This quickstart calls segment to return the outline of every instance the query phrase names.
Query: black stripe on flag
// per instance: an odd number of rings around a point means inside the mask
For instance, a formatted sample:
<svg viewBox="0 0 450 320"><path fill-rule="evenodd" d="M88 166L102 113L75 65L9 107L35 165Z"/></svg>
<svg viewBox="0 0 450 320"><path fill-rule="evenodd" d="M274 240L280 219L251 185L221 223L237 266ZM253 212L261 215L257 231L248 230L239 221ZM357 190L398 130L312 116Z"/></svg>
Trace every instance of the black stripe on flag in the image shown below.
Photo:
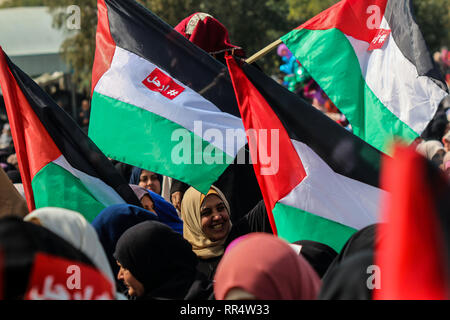
<svg viewBox="0 0 450 320"><path fill-rule="evenodd" d="M337 173L359 181L379 188L379 172L382 153L351 133L295 94L285 88L251 65L244 64L243 70L248 78L259 91L270 105L279 118L289 135L291 139L299 141L307 145L318 155Z"/></svg>
<svg viewBox="0 0 450 320"><path fill-rule="evenodd" d="M207 53L188 40L150 11L133 0L105 0L108 11L108 16L111 35L117 46L129 51L151 62L167 72L173 77L192 89L217 106L221 111L226 112L240 118L240 116L231 81L226 67Z"/></svg>
<svg viewBox="0 0 450 320"><path fill-rule="evenodd" d="M43 90L28 76L21 70L11 62L9 58L5 55L10 70L29 104L41 122L60 151L72 167L91 176L99 179L114 189L122 198L126 202L137 206L141 206L140 202L133 191L125 180L101 151L70 116L60 107L56 104L50 96Z"/></svg>
<svg viewBox="0 0 450 320"><path fill-rule="evenodd" d="M416 22L413 13L411 0L389 0L385 12L385 17L391 29L392 36L403 55L416 67L419 76L426 76L430 78L443 90L449 92L442 74L432 58L419 27Z"/></svg>

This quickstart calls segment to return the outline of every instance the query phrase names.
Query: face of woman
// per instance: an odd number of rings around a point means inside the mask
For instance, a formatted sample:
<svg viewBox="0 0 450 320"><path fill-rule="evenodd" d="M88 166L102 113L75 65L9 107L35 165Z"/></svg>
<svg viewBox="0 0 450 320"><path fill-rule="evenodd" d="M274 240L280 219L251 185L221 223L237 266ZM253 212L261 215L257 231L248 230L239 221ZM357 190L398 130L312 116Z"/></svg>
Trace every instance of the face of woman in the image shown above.
<svg viewBox="0 0 450 320"><path fill-rule="evenodd" d="M117 276L118 280L121 280L125 285L128 289L128 295L138 297L143 295L144 293L144 287L142 283L135 278L129 270L125 268L117 261L117 263L120 268L120 269Z"/></svg>
<svg viewBox="0 0 450 320"><path fill-rule="evenodd" d="M149 195L147 195L147 194L143 196L141 200L141 203L144 209L154 213L156 214L153 201L152 200Z"/></svg>
<svg viewBox="0 0 450 320"><path fill-rule="evenodd" d="M201 209L201 218L202 230L207 237L212 241L218 241L223 239L229 234L230 226L229 213L223 201L217 196L217 195L213 194L206 197L202 204Z"/></svg>
<svg viewBox="0 0 450 320"><path fill-rule="evenodd" d="M161 184L159 180L158 181L158 176L157 174L146 170L142 170L140 177L139 186L152 191L158 194L161 194Z"/></svg>

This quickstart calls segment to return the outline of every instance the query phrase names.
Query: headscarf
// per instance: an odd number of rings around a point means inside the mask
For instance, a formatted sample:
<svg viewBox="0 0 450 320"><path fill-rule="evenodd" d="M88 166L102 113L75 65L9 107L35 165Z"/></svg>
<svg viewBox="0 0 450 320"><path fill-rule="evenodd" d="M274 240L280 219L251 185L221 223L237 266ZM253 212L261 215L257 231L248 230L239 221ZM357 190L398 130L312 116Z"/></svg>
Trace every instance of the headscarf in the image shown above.
<svg viewBox="0 0 450 320"><path fill-rule="evenodd" d="M70 210L59 208L46 207L35 210L27 215L24 220L29 222L34 218L39 219L41 225L63 238L79 250L86 254L103 274L110 280L113 285L113 289L115 292L115 279L103 248L98 238L96 231L80 213Z"/></svg>
<svg viewBox="0 0 450 320"><path fill-rule="evenodd" d="M129 270L137 280L143 284L145 298L183 299L187 293L195 278L196 271L197 259L191 248L190 244L179 234L175 232L167 226L157 221L147 221L134 226L124 232L118 241L114 255L115 259L125 268Z"/></svg>
<svg viewBox="0 0 450 320"><path fill-rule="evenodd" d="M416 150L421 154L427 158L427 159L432 160L438 151L443 150L445 153L445 150L441 142L440 142L436 140L431 140L420 143L417 147Z"/></svg>
<svg viewBox="0 0 450 320"><path fill-rule="evenodd" d="M140 201L145 195L149 195L154 204L154 210L158 216L158 220L163 223L168 225L175 231L183 235L183 221L179 217L175 208L172 204L166 201L163 197L152 191L144 188L137 185L129 185L133 190Z"/></svg>
<svg viewBox="0 0 450 320"><path fill-rule="evenodd" d="M148 194L147 189L144 188L134 184L130 184L130 188L131 187L133 191L136 195L138 197L139 201L142 201L142 198L146 195Z"/></svg>
<svg viewBox="0 0 450 320"><path fill-rule="evenodd" d="M290 248L289 244L273 235L262 233L254 233L245 237L224 255L218 266L215 276L214 292L217 300L223 300L231 289L240 288L251 294L258 300L311 300L316 298L320 287L320 280L317 274L305 259Z"/></svg>
<svg viewBox="0 0 450 320"><path fill-rule="evenodd" d="M25 200L18 191L10 180L7 175L1 167L0 170L0 218L9 215L13 215L18 217L23 218L28 212L27 204Z"/></svg>
<svg viewBox="0 0 450 320"><path fill-rule="evenodd" d="M192 249L197 256L203 259L209 259L223 255L225 247L226 238L218 241L211 241L204 233L202 229L201 218L201 206L204 199L210 194L216 194L223 202L231 217L231 214L229 205L225 197L221 191L213 185L206 196L201 193L192 187L187 190L183 198L181 205L181 217L183 221L183 237L192 245ZM231 220L229 220L230 228L231 230Z"/></svg>
<svg viewBox="0 0 450 320"><path fill-rule="evenodd" d="M141 174L143 170L142 168L134 167L133 168L131 172L131 176L128 184L139 185L140 179ZM160 181L161 189L162 191L162 188L163 176L159 174L156 173L157 176L159 181Z"/></svg>
<svg viewBox="0 0 450 320"><path fill-rule="evenodd" d="M86 264L95 268L93 262L83 253L79 250L75 248L68 242L54 233L45 228L32 223L26 222L16 217L7 217L0 220L0 248L3 252L3 260L4 271L3 275L4 285L4 299L22 299L28 287L30 275L36 253L40 252L70 260Z"/></svg>
<svg viewBox="0 0 450 320"><path fill-rule="evenodd" d="M332 262L324 276L322 277L323 281L327 278L334 268L337 268L342 262L350 257L355 254L368 250L373 252L377 243L382 240L382 235L377 231L380 224L372 224L354 233L347 241L337 256Z"/></svg>
<svg viewBox="0 0 450 320"><path fill-rule="evenodd" d="M117 275L119 269L113 256L117 241L124 232L129 228L144 221L157 220L157 216L154 214L142 208L136 206L124 204L110 206L101 211L99 215L93 220L92 225L97 233L97 234L105 252L114 275Z"/></svg>
<svg viewBox="0 0 450 320"><path fill-rule="evenodd" d="M331 269L330 275L323 279L322 285L318 297L319 300L371 300L373 295L373 290L369 289L367 284L371 274L367 272L369 266L374 265L373 250L362 250L348 258L335 268Z"/></svg>
<svg viewBox="0 0 450 320"><path fill-rule="evenodd" d="M182 20L174 29L184 36L190 41L208 53L213 55L221 51L228 50L231 52L234 48L234 54L238 56L244 57L245 53L241 48L231 44L228 31L222 23L207 13L197 12Z"/></svg>
<svg viewBox="0 0 450 320"><path fill-rule="evenodd" d="M338 255L336 251L327 245L319 242L307 240L301 240L293 243L301 246L300 253L310 264L321 278L322 278L333 261L336 257Z"/></svg>

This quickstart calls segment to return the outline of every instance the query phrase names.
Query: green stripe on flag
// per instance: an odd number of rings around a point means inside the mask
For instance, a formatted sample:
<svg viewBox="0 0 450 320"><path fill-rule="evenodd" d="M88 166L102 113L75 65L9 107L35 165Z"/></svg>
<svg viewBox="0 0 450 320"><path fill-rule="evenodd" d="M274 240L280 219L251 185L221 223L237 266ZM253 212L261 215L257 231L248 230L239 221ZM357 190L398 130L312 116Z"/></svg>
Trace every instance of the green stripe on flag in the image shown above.
<svg viewBox="0 0 450 320"><path fill-rule="evenodd" d="M358 230L307 212L293 207L282 204L278 202L272 211L279 237L284 239L290 243L301 240L309 240L323 243L331 247L339 253L342 248L351 235Z"/></svg>
<svg viewBox="0 0 450 320"><path fill-rule="evenodd" d="M119 101L98 93L94 92L92 100L92 108L90 117L89 136L106 155L119 161L162 174L184 182L194 187L201 192L207 193L210 187L234 160L232 157L188 130L169 120L156 114L130 104Z"/></svg>
<svg viewBox="0 0 450 320"><path fill-rule="evenodd" d="M73 210L81 213L90 223L106 206L96 200L79 179L75 177L69 172L60 166L53 163L49 163L36 174L32 181L32 186L36 208L49 207L58 207Z"/></svg>
<svg viewBox="0 0 450 320"><path fill-rule="evenodd" d="M341 112L345 114L351 124L355 134L376 148L387 154L389 145L395 135L410 143L419 135L396 116L384 105L367 85L363 76L357 57L351 44L343 33L339 29L315 30L298 29L285 35L281 39L289 48Z"/></svg>

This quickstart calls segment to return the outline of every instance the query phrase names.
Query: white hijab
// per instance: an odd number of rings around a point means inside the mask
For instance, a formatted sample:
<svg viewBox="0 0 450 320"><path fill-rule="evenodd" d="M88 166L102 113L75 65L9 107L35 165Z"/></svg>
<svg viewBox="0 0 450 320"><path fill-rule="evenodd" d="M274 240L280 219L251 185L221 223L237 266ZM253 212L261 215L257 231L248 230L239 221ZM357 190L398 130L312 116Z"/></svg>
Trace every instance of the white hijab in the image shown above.
<svg viewBox="0 0 450 320"><path fill-rule="evenodd" d="M42 226L53 232L70 243L76 248L83 252L111 282L115 292L115 280L110 266L103 248L98 238L96 231L80 213L73 211L61 208L46 207L35 210L24 217L24 221L29 221L34 218L38 219Z"/></svg>
<svg viewBox="0 0 450 320"><path fill-rule="evenodd" d="M418 152L427 158L427 159L432 160L436 153L441 150L445 151L443 144L439 141L435 140L428 140L430 141L425 141L421 143L416 147L416 151Z"/></svg>

